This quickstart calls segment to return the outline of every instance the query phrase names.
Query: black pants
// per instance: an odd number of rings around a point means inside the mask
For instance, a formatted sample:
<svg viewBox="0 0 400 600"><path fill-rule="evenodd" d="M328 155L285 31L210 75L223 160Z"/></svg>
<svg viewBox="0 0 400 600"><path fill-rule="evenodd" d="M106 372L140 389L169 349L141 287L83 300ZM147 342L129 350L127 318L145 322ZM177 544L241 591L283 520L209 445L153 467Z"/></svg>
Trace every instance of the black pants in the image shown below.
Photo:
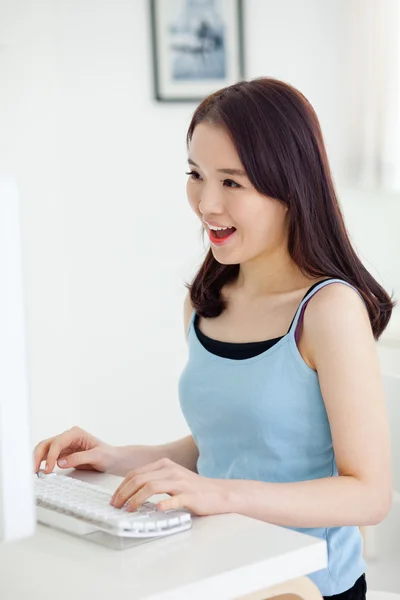
<svg viewBox="0 0 400 600"><path fill-rule="evenodd" d="M355 583L353 587L346 591L339 594L334 595L330 596L323 596L324 600L366 600L367 583L366 583L365 572Z"/></svg>

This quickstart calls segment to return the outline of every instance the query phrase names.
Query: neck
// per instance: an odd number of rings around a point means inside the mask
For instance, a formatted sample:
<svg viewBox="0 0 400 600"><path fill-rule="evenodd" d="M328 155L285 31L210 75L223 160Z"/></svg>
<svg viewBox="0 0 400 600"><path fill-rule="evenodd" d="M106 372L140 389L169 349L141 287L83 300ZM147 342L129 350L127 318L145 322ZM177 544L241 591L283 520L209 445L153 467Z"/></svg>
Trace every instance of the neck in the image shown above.
<svg viewBox="0 0 400 600"><path fill-rule="evenodd" d="M271 295L290 292L307 286L312 280L301 273L299 267L295 264L287 253L274 253L276 254L267 258L263 257L258 257L250 261L240 265L238 280L237 285L246 296L251 297Z"/></svg>

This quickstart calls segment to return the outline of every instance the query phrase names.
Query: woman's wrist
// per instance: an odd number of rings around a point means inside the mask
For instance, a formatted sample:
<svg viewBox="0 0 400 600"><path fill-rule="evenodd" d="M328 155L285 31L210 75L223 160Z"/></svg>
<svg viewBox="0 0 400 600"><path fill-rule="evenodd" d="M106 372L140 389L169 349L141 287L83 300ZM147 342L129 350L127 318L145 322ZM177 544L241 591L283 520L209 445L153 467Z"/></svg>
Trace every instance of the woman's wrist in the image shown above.
<svg viewBox="0 0 400 600"><path fill-rule="evenodd" d="M123 459L123 454L121 451L121 447L111 445L107 445L104 451L105 456L104 465L104 472L115 475L119 475L122 467Z"/></svg>

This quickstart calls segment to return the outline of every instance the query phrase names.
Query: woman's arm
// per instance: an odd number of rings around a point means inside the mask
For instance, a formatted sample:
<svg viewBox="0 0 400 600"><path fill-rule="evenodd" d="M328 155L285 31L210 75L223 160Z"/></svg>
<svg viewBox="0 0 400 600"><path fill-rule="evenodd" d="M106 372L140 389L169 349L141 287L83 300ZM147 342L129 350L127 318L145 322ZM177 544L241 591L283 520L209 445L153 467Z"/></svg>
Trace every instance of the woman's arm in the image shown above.
<svg viewBox="0 0 400 600"><path fill-rule="evenodd" d="M162 445L140 445L123 446L117 448L118 456L118 460L115 468L112 472L113 474L125 477L128 472L159 460L163 458L168 458L174 462L196 473L197 473L197 468L198 450L193 438L190 434L184 438Z"/></svg>
<svg viewBox="0 0 400 600"><path fill-rule="evenodd" d="M302 527L331 527L349 525L369 525L377 523L384 519L390 509L392 498L390 435L376 346L365 306L356 291L342 284L330 284L319 291L310 301L305 313L303 329L303 346L307 348L307 357L317 372L331 428L334 449L339 476L295 483L267 483L251 481L230 481L227 487L229 511L243 514L283 526Z"/></svg>

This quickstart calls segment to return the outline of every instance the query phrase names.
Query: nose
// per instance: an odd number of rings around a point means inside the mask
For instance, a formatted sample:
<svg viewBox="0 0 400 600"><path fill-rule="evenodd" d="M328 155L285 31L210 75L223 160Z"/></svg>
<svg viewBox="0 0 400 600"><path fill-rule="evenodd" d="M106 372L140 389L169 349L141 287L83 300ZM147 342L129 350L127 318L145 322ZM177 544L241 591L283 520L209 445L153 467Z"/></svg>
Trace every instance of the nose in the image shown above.
<svg viewBox="0 0 400 600"><path fill-rule="evenodd" d="M198 206L199 210L205 219L213 215L222 214L224 211L223 200L218 186L214 186L210 184L204 184L202 188L199 205Z"/></svg>

